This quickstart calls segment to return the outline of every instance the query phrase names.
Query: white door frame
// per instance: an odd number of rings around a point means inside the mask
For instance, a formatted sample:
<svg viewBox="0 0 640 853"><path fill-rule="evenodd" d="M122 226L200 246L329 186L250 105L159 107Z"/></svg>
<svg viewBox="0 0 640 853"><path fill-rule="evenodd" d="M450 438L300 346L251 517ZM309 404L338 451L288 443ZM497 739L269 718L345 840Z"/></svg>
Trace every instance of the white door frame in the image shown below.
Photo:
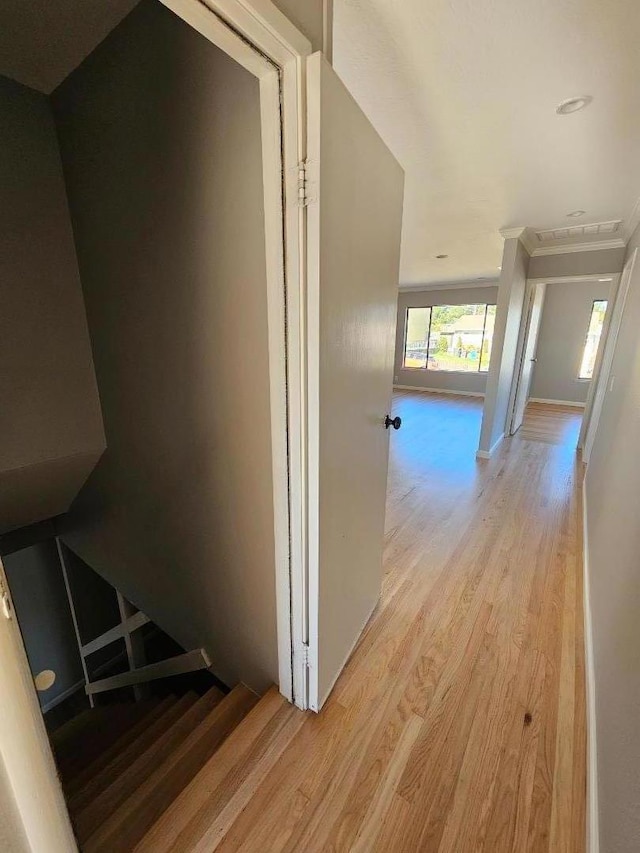
<svg viewBox="0 0 640 853"><path fill-rule="evenodd" d="M604 401L610 382L610 376L619 332L624 312L629 287L638 253L637 248L627 261L621 274L614 279L613 292L610 298L605 323L594 370L594 374L586 404L578 445L582 450L582 461L588 463L595 438Z"/></svg>
<svg viewBox="0 0 640 853"><path fill-rule="evenodd" d="M260 95L268 301L268 321L276 578L277 630L280 692L303 709L308 703L305 650L307 639L307 571L306 410L305 267L306 211L299 201L299 167L306 157L305 94L305 60L312 51L311 44L269 0L161 0L164 5L260 80ZM21 635L13 613L0 613L0 680L3 710L0 725L0 755L29 844L37 853L68 853L76 849L63 794L45 729ZM12 608L0 561L0 594L6 595L5 607Z"/></svg>
<svg viewBox="0 0 640 853"><path fill-rule="evenodd" d="M506 435L514 435L513 427L517 404L519 390L525 363L525 358L530 324L537 287L546 285L546 280L529 279L526 283L524 306L518 337L516 356L517 369L515 373L510 394Z"/></svg>
<svg viewBox="0 0 640 853"><path fill-rule="evenodd" d="M296 30L289 20L268 0L160 0L168 8L260 80L260 90L267 286L274 524L276 555L276 602L280 693L305 710L308 702L305 647L308 635L307 621L306 486L306 432L305 243L306 211L299 201L299 174L306 155L305 94L305 60L312 51L310 42Z"/></svg>

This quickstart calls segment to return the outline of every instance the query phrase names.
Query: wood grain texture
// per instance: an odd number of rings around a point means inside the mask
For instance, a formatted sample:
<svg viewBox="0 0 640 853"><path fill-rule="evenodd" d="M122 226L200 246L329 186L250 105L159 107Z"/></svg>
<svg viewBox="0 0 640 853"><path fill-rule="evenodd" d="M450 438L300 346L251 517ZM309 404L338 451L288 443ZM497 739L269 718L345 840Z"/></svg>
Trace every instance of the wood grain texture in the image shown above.
<svg viewBox="0 0 640 853"><path fill-rule="evenodd" d="M585 694L583 647L580 504L582 466L574 453L581 413L537 405L528 408L522 429L490 461L475 460L482 404L471 398L398 391L393 412L403 418L403 429L393 436L385 540L385 571L381 601L320 716L283 708L273 693L262 700L152 829L138 849L153 851L343 851L409 853L500 853L585 853Z"/></svg>

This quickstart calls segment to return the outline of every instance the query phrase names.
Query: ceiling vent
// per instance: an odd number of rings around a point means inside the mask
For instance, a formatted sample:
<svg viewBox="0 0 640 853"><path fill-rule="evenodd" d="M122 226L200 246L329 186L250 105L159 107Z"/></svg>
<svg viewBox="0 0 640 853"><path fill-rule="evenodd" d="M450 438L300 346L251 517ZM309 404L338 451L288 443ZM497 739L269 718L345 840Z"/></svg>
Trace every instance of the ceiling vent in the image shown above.
<svg viewBox="0 0 640 853"><path fill-rule="evenodd" d="M549 243L550 241L559 240L581 238L589 239L599 235L614 235L622 229L622 220L615 220L606 222L573 226L539 231L535 232L537 240L541 243Z"/></svg>

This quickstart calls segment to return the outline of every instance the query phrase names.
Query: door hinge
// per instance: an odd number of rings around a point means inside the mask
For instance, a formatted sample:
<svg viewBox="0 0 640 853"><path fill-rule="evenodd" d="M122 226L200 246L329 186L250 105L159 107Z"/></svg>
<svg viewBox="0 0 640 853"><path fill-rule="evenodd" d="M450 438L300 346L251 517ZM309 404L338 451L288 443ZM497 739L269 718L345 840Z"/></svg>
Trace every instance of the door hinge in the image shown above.
<svg viewBox="0 0 640 853"><path fill-rule="evenodd" d="M306 207L315 202L315 198L311 196L309 187L310 185L310 178L309 174L310 168L310 160L304 160L299 162L297 171L298 179L298 204L302 207Z"/></svg>
<svg viewBox="0 0 640 853"><path fill-rule="evenodd" d="M302 646L303 661L303 665L306 669L310 668L310 660L309 647L308 643L303 643Z"/></svg>

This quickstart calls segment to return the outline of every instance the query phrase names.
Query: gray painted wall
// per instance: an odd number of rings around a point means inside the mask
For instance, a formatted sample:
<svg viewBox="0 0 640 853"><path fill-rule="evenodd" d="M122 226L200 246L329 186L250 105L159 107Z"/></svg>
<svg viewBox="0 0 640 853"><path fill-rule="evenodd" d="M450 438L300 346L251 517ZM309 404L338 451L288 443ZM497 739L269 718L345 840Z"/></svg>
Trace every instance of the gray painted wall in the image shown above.
<svg viewBox="0 0 640 853"><path fill-rule="evenodd" d="M328 32L331 33L332 27L332 18L333 0L273 0L275 6L279 8L297 28L301 32L308 38L312 45L314 51L323 50L323 32L324 10L326 5L328 20ZM328 59L332 59L329 54Z"/></svg>
<svg viewBox="0 0 640 853"><path fill-rule="evenodd" d="M529 263L529 278L535 278L591 275L607 273L617 273L621 271L625 255L625 249L623 248L587 251L532 257Z"/></svg>
<svg viewBox="0 0 640 853"><path fill-rule="evenodd" d="M105 446L102 420L53 118L46 97L0 77L0 365L0 533L66 511Z"/></svg>
<svg viewBox="0 0 640 853"><path fill-rule="evenodd" d="M480 452L488 453L496 445L505 431L510 404L516 361L518 340L522 315L530 257L518 239L507 239L504 246L501 275L499 281L497 311L494 331L493 354L487 379L485 400L479 447Z"/></svg>
<svg viewBox="0 0 640 853"><path fill-rule="evenodd" d="M55 542L50 540L5 556L3 562L33 676L46 669L56 672L56 681L52 687L38 694L41 706L48 706L83 680L82 668L73 625Z"/></svg>
<svg viewBox="0 0 640 853"><path fill-rule="evenodd" d="M617 343L611 374L616 380L606 395L586 476L588 562L595 668L600 846L601 853L636 853L640 848L640 730L637 723L640 710L640 527L638 516L640 501L640 465L638 461L638 441L640 424L640 262L636 262ZM640 245L640 231L636 230L628 248L629 253Z"/></svg>
<svg viewBox="0 0 640 853"><path fill-rule="evenodd" d="M109 449L71 511L72 524L65 534L66 543L187 649L204 645L212 656L214 671L230 685L242 680L258 690L277 680L277 660L265 257L258 81L156 2L142 2L55 94L54 102Z"/></svg>
<svg viewBox="0 0 640 853"><path fill-rule="evenodd" d="M586 401L590 382L578 378L588 326L594 300L608 299L611 291L611 282L566 282L547 285L536 355L537 359L529 396L536 398L582 403Z"/></svg>
<svg viewBox="0 0 640 853"><path fill-rule="evenodd" d="M487 373L465 373L443 372L424 369L408 369L403 367L403 351L407 308L446 304L455 305L477 303L496 304L498 290L498 286L447 289L444 285L442 289L400 291L398 299L394 379L395 384L432 389L484 394L487 377Z"/></svg>

